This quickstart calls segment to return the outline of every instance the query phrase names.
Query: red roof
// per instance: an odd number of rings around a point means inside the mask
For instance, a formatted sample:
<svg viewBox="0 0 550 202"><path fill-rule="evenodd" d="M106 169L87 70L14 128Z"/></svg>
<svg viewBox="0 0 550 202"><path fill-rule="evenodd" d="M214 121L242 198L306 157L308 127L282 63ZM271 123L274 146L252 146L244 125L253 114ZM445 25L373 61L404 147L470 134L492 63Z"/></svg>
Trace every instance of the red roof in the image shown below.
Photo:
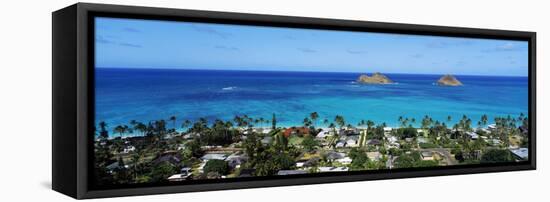
<svg viewBox="0 0 550 202"><path fill-rule="evenodd" d="M288 137L293 134L301 134L305 135L309 134L309 128L305 127L293 127L291 128L287 128L283 133L285 137Z"/></svg>

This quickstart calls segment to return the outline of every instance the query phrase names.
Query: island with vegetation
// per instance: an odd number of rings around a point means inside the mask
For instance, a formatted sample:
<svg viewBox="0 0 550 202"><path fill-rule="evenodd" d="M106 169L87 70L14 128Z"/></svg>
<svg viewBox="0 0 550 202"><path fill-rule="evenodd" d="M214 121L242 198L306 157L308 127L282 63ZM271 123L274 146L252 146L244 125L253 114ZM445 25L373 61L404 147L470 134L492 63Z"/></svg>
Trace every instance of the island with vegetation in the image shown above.
<svg viewBox="0 0 550 202"><path fill-rule="evenodd" d="M357 81L358 83L367 84L390 84L394 83L393 81L386 76L378 72L375 72L370 76L366 74L363 74L358 77Z"/></svg>
<svg viewBox="0 0 550 202"><path fill-rule="evenodd" d="M438 86L439 85L442 86L461 86L463 85L461 81L458 80L455 76L448 74L444 75L437 81Z"/></svg>
<svg viewBox="0 0 550 202"><path fill-rule="evenodd" d="M230 120L217 120L210 122L205 117L194 121L188 120L179 120L175 115L166 119L143 122L132 120L125 124L109 126L104 122L97 122L95 142L95 180L98 185L149 183L164 183L193 180L263 176L292 175L299 175L322 172L345 172L422 167L430 167L524 161L528 159L528 118L523 113L518 116L496 117L491 121L486 114L478 118L477 125L470 116L448 117L444 120L434 120L430 116L418 117L397 117L399 126L390 127L385 123L377 123L371 120L362 120L357 123L348 123L344 116L322 117L315 111L304 116L303 123L289 127L278 126L276 114L268 118L255 118L245 115L239 115Z"/></svg>

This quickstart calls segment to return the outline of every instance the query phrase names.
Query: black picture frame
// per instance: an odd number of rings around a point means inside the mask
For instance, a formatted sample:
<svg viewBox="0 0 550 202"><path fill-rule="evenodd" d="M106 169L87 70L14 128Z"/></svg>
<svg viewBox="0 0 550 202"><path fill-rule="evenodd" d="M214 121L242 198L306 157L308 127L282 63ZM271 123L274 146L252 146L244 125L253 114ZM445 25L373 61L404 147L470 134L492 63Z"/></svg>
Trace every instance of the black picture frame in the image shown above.
<svg viewBox="0 0 550 202"><path fill-rule="evenodd" d="M387 179L481 173L527 170L536 170L536 32L529 32L436 26L328 19L235 13L129 6L78 3L54 12L52 16L53 25L52 30L52 81L52 110L53 114L52 133L52 189L77 199L155 194L266 187ZM289 176L245 178L232 180L226 179L175 184L155 184L119 187L96 187L91 182L93 171L93 150L92 144L94 131L94 20L96 16L183 21L299 28L360 31L478 38L519 40L528 42L529 110L528 114L530 127L529 132L529 160L522 163L481 165L453 166L419 169L407 169L372 171L362 171L346 173L329 173Z"/></svg>

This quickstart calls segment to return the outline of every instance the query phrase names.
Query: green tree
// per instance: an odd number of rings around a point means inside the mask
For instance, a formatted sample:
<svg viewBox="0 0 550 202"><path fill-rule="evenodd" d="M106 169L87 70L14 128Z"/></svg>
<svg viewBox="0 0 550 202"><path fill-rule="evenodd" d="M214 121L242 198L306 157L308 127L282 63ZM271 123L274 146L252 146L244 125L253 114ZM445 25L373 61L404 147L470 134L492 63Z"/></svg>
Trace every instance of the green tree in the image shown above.
<svg viewBox="0 0 550 202"><path fill-rule="evenodd" d="M186 143L186 148L190 153L193 157L200 158L204 153L204 152L201 148L201 146L199 142L195 140L193 140Z"/></svg>
<svg viewBox="0 0 550 202"><path fill-rule="evenodd" d="M177 117L176 116L171 116L169 119L171 122L172 120L173 126L174 131L176 129L176 125Z"/></svg>
<svg viewBox="0 0 550 202"><path fill-rule="evenodd" d="M115 133L119 133L121 139L123 137L124 133L128 132L129 127L126 125L119 125L115 127L113 131Z"/></svg>
<svg viewBox="0 0 550 202"><path fill-rule="evenodd" d="M280 153L276 155L275 155L273 159L278 170L287 170L292 168L295 166L295 162L294 158L287 153Z"/></svg>
<svg viewBox="0 0 550 202"><path fill-rule="evenodd" d="M396 160L395 158L394 165L397 168L410 168L414 166L415 164L415 160L411 155L405 154L400 155Z"/></svg>
<svg viewBox="0 0 550 202"><path fill-rule="evenodd" d="M99 133L99 137L104 140L106 140L108 137L107 125L106 122L102 121L100 123L99 121L99 125L98 123L100 129Z"/></svg>
<svg viewBox="0 0 550 202"><path fill-rule="evenodd" d="M215 172L221 175L225 175L229 172L229 168L226 161L216 159L212 159L207 162L204 167L204 172L206 173Z"/></svg>
<svg viewBox="0 0 550 202"><path fill-rule="evenodd" d="M319 117L319 114L316 112L312 112L310 115L310 119L312 120L313 124L314 128L316 123L316 122Z"/></svg>
<svg viewBox="0 0 550 202"><path fill-rule="evenodd" d="M356 148L352 148L350 151L349 156L352 160L352 164L351 162L350 167L353 170L363 170L367 168L368 166L368 164L366 164L370 161L365 151Z"/></svg>
<svg viewBox="0 0 550 202"><path fill-rule="evenodd" d="M490 163L505 162L509 162L514 160L514 159L510 152L507 150L492 149L487 151L482 155L481 159L481 163Z"/></svg>
<svg viewBox="0 0 550 202"><path fill-rule="evenodd" d="M340 127L340 130L344 125L345 127L346 123L344 117L340 115L336 115L335 119L334 120L336 124Z"/></svg>
<svg viewBox="0 0 550 202"><path fill-rule="evenodd" d="M174 174L176 172L176 168L171 163L167 162L163 162L153 167L150 173L150 175L151 181L156 182L162 182L167 181L167 178Z"/></svg>
<svg viewBox="0 0 550 202"><path fill-rule="evenodd" d="M305 151L310 152L316 149L317 146L319 146L319 144L317 140L310 135L309 135L305 137L301 143Z"/></svg>
<svg viewBox="0 0 550 202"><path fill-rule="evenodd" d="M277 122L275 113L273 113L272 118L272 122L271 120L272 125L272 129L275 130L276 128Z"/></svg>

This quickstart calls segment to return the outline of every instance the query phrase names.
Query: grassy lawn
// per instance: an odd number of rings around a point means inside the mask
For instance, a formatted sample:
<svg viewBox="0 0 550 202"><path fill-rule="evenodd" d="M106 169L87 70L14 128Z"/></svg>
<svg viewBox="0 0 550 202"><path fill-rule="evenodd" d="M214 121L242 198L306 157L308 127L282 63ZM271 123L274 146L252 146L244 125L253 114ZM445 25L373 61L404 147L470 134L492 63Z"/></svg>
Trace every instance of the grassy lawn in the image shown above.
<svg viewBox="0 0 550 202"><path fill-rule="evenodd" d="M303 140L303 137L299 137L294 135L290 137L288 141L289 144L295 146L299 146Z"/></svg>
<svg viewBox="0 0 550 202"><path fill-rule="evenodd" d="M306 152L302 155L304 156L300 159L303 160L308 160L313 158L318 157L320 158L320 154L319 152L311 153Z"/></svg>

